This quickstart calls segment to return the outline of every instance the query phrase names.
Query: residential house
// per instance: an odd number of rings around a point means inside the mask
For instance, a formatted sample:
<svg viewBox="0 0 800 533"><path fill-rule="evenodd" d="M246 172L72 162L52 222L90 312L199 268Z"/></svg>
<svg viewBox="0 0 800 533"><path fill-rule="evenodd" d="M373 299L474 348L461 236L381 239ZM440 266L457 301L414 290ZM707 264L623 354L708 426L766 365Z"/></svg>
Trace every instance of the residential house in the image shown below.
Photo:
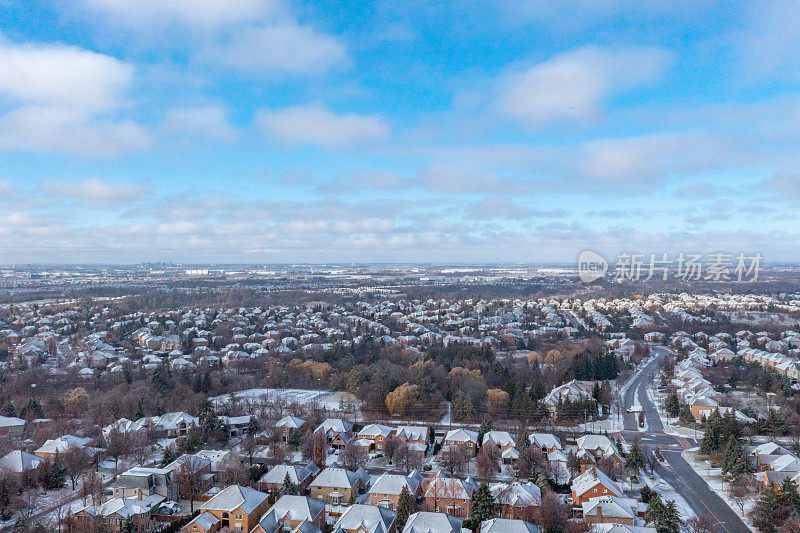
<svg viewBox="0 0 800 533"><path fill-rule="evenodd" d="M596 461L602 459L612 460L622 467L624 462L616 446L607 436L601 435L585 435L577 439L576 443L579 453L584 452L592 457Z"/></svg>
<svg viewBox="0 0 800 533"><path fill-rule="evenodd" d="M533 483L529 482L525 483L515 481L511 483L494 483L489 486L501 518L526 520L530 521L534 520L541 506L541 491L539 487Z"/></svg>
<svg viewBox="0 0 800 533"><path fill-rule="evenodd" d="M42 458L21 450L13 450L1 458L0 459L0 471L4 471L17 473L21 473L38 468L44 461Z"/></svg>
<svg viewBox="0 0 800 533"><path fill-rule="evenodd" d="M395 428L396 433L395 436L405 442L409 448L409 450L420 452L424 454L427 450L429 441L429 428L426 426L418 426L402 425Z"/></svg>
<svg viewBox="0 0 800 533"><path fill-rule="evenodd" d="M395 432L395 428L380 424L369 424L360 431L358 433L358 444L369 451L382 451L385 439L387 438Z"/></svg>
<svg viewBox="0 0 800 533"><path fill-rule="evenodd" d="M389 509L397 509L399 504L399 497L402 490L406 488L412 496L417 497L421 494L422 476L418 471L415 470L407 476L394 474L384 473L377 479L373 483L368 492L371 504Z"/></svg>
<svg viewBox="0 0 800 533"><path fill-rule="evenodd" d="M94 441L90 438L77 437L73 435L65 435L54 439L47 440L42 446L35 450L34 454L46 460L54 460L57 454L63 454L71 448L79 448L84 449L93 456L95 452L87 447Z"/></svg>
<svg viewBox="0 0 800 533"><path fill-rule="evenodd" d="M302 493L307 489L311 481L320 470L313 462L305 466L301 466L284 464L280 464L273 467L259 479L259 490L266 492L279 493L283 488L287 474L291 481L298 489Z"/></svg>
<svg viewBox="0 0 800 533"><path fill-rule="evenodd" d="M485 521L481 524L479 532L482 533L539 533L541 528L529 522L516 519L494 518Z"/></svg>
<svg viewBox="0 0 800 533"><path fill-rule="evenodd" d="M353 423L340 419L333 419L329 418L322 422L315 430L315 432L320 431L325 435L330 446L335 449L343 449L347 442L354 438L352 431L353 427Z"/></svg>
<svg viewBox="0 0 800 533"><path fill-rule="evenodd" d="M396 522L397 512L388 508L369 505L356 504L349 507L339 518L336 522L333 528L333 533L396 533Z"/></svg>
<svg viewBox="0 0 800 533"><path fill-rule="evenodd" d="M236 532L249 532L255 527L268 508L268 494L247 487L232 485L222 490L200 506L200 515L183 527L182 532L187 533L213 533L227 527Z"/></svg>
<svg viewBox="0 0 800 533"><path fill-rule="evenodd" d="M298 431L305 425L306 421L298 417L287 415L280 419L275 425L276 429L276 433L280 435L282 441L287 442L294 431Z"/></svg>
<svg viewBox="0 0 800 533"><path fill-rule="evenodd" d="M536 446L541 449L543 453L549 453L562 450L562 445L560 439L555 435L547 433L534 433L528 436L529 443Z"/></svg>
<svg viewBox="0 0 800 533"><path fill-rule="evenodd" d="M450 445L465 447L473 456L477 452L478 438L478 433L474 431L461 428L448 431L444 439L444 446L452 446Z"/></svg>
<svg viewBox="0 0 800 533"><path fill-rule="evenodd" d="M303 496L291 495L284 495L275 503L252 530L252 533L269 533L300 532L305 533L318 532L325 527L326 515L324 502Z"/></svg>
<svg viewBox="0 0 800 533"><path fill-rule="evenodd" d="M436 512L418 512L410 515L403 529L402 533L462 533L462 519L447 514Z"/></svg>
<svg viewBox="0 0 800 533"><path fill-rule="evenodd" d="M127 524L132 521L134 528L134 533L144 533L149 532L152 510L165 500L162 496L153 495L148 497L130 498L114 498L98 506L86 506L70 514L67 520L77 530L95 530L98 524L102 524L103 530L112 533L122 533Z"/></svg>
<svg viewBox="0 0 800 533"><path fill-rule="evenodd" d="M616 496L620 498L624 496L621 487L598 468L592 467L574 479L571 486L572 497L574 506L581 507L582 503L596 497L610 495Z"/></svg>
<svg viewBox="0 0 800 533"><path fill-rule="evenodd" d="M20 437L23 432L26 421L20 418L12 417L0 416L0 436L4 437L9 436Z"/></svg>
<svg viewBox="0 0 800 533"><path fill-rule="evenodd" d="M570 401L571 402L588 401L592 400L592 393L594 386L594 382L590 381L583 381L573 380L569 382L554 388L551 392L546 395L543 402L547 407L552 417L556 418L559 405L564 402Z"/></svg>
<svg viewBox="0 0 800 533"><path fill-rule="evenodd" d="M114 498L136 498L140 495L145 496L157 495L169 500L174 500L178 499L177 484L177 479L173 479L172 471L164 468L134 467L119 475L111 486Z"/></svg>
<svg viewBox="0 0 800 533"><path fill-rule="evenodd" d="M490 442L497 446L501 452L503 452L516 447L516 440L509 432L492 430L485 433L483 437L482 445L485 445Z"/></svg>
<svg viewBox="0 0 800 533"><path fill-rule="evenodd" d="M470 515L472 496L473 492L478 489L478 483L470 478L463 480L455 478L448 478L435 474L428 483L424 492L425 510L433 512L442 512L455 517L466 518Z"/></svg>
<svg viewBox="0 0 800 533"><path fill-rule="evenodd" d="M316 499L322 500L331 505L346 505L350 502L354 502L356 497L366 491L369 485L369 474L361 468L357 473L341 468L330 467L323 470L313 481L309 486L310 496Z"/></svg>
<svg viewBox="0 0 800 533"><path fill-rule="evenodd" d="M599 497L591 498L587 501L582 502L581 507L583 520L589 524L606 523L612 523L632 525L637 525L637 518L644 513L645 506L641 504L635 499L623 498L612 495L607 495Z"/></svg>

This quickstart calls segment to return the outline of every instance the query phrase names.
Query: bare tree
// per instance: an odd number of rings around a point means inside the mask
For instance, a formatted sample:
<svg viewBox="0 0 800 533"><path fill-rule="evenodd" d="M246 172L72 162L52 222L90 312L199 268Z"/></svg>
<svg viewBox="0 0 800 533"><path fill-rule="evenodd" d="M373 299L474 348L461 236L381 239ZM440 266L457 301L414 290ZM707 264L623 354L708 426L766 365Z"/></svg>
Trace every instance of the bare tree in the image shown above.
<svg viewBox="0 0 800 533"><path fill-rule="evenodd" d="M542 494L540 510L541 516L538 523L545 532L558 531L562 531L564 526L569 518L569 509L562 502L558 496L552 490L544 490Z"/></svg>
<svg viewBox="0 0 800 533"><path fill-rule="evenodd" d="M339 457L340 462L344 468L353 471L357 470L367 464L368 458L367 452L353 440L347 443Z"/></svg>
<svg viewBox="0 0 800 533"><path fill-rule="evenodd" d="M129 454L131 449L131 437L129 434L121 432L112 428L106 440L106 454L115 460L115 470L118 466L119 460Z"/></svg>
<svg viewBox="0 0 800 533"><path fill-rule="evenodd" d="M239 459L234 461L228 461L224 467L219 471L219 480L222 486L237 485L248 485L250 481L249 471Z"/></svg>
<svg viewBox="0 0 800 533"><path fill-rule="evenodd" d="M67 497L62 498L58 498L51 514L53 522L57 528L57 532L61 533L63 526L67 523L70 507L70 503Z"/></svg>
<svg viewBox="0 0 800 533"><path fill-rule="evenodd" d="M404 460L405 469L407 474L412 470L418 470L422 469L425 459L424 453L418 450L406 449Z"/></svg>
<svg viewBox="0 0 800 533"><path fill-rule="evenodd" d="M202 483L204 461L200 458L193 455L179 457L180 465L176 471L177 477L179 494L181 498L190 500L190 513L194 512L193 506L195 497L201 491Z"/></svg>
<svg viewBox="0 0 800 533"><path fill-rule="evenodd" d="M82 474L89 466L91 462L89 455L84 449L74 446L69 446L67 450L63 453L61 464L67 477L70 479L72 490L75 490L77 481Z"/></svg>
<svg viewBox="0 0 800 533"><path fill-rule="evenodd" d="M754 480L750 474L745 473L740 475L730 482L729 487L729 494L731 498L743 514L746 506L753 498L756 491Z"/></svg>
<svg viewBox="0 0 800 533"><path fill-rule="evenodd" d="M466 450L463 446L453 445L448 445L443 448L440 454L440 463L450 477L461 476L466 469L468 462L468 455Z"/></svg>
<svg viewBox="0 0 800 533"><path fill-rule="evenodd" d="M704 533L711 531L716 521L706 514L703 514L695 516L688 519L685 524L686 533Z"/></svg>
<svg viewBox="0 0 800 533"><path fill-rule="evenodd" d="M151 458L153 449L152 442L148 433L143 431L135 434L131 440L131 456L136 464L143 467Z"/></svg>
<svg viewBox="0 0 800 533"><path fill-rule="evenodd" d="M240 444L240 448L244 455L248 460L249 467L253 467L254 457L258 449L258 445L255 438L251 436L248 436L243 439Z"/></svg>
<svg viewBox="0 0 800 533"><path fill-rule="evenodd" d="M476 464L479 475L483 480L487 482L491 480L491 478L497 469L500 458L500 452L498 447L492 442L486 442L481 448L476 460Z"/></svg>
<svg viewBox="0 0 800 533"><path fill-rule="evenodd" d="M534 478L537 473L542 469L544 462L543 453L537 446L528 446L521 452L516 464L515 469L518 477L523 480Z"/></svg>
<svg viewBox="0 0 800 533"><path fill-rule="evenodd" d="M399 446L396 450L392 457L392 461L396 466L405 468L407 474L409 473L409 469L408 460L409 450L407 445L404 442L403 445Z"/></svg>
<svg viewBox="0 0 800 533"><path fill-rule="evenodd" d="M384 441L383 445L384 453L391 463L394 461L395 455L397 451L401 446L405 446L405 442L401 439L395 436L390 434Z"/></svg>
<svg viewBox="0 0 800 533"><path fill-rule="evenodd" d="M302 455L303 459L309 461L314 459L314 444L315 434L309 432L304 434L301 440L300 445L300 451Z"/></svg>
<svg viewBox="0 0 800 533"><path fill-rule="evenodd" d="M313 460L318 467L324 468L326 463L328 452L328 443L325 435L322 431L318 431L313 434L312 449L312 454Z"/></svg>
<svg viewBox="0 0 800 533"><path fill-rule="evenodd" d="M285 444L279 441L270 444L269 446L268 459L270 464L274 466L275 465L283 463L286 460L287 452Z"/></svg>
<svg viewBox="0 0 800 533"><path fill-rule="evenodd" d="M101 476L93 471L87 471L82 477L81 495L85 503L89 498L93 506L99 505L102 498L103 488L103 482Z"/></svg>
<svg viewBox="0 0 800 533"><path fill-rule="evenodd" d="M36 525L35 522L35 516L39 508L39 495L37 489L25 491L21 497L21 505L18 512L21 524L28 528L30 530L34 530Z"/></svg>

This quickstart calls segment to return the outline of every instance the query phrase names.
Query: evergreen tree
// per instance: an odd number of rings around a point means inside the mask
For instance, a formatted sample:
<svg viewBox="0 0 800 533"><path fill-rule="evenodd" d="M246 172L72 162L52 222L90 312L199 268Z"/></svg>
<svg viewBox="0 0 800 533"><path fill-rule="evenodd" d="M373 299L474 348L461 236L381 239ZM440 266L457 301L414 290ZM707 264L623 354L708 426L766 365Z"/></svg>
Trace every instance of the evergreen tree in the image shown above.
<svg viewBox="0 0 800 533"><path fill-rule="evenodd" d="M637 474L641 468L644 468L646 464L645 458L641 451L638 438L635 437L631 450L627 459L626 466L633 474Z"/></svg>
<svg viewBox="0 0 800 533"><path fill-rule="evenodd" d="M136 526L132 519L128 517L125 522L122 529L122 533L136 533L137 531Z"/></svg>
<svg viewBox="0 0 800 533"><path fill-rule="evenodd" d="M162 468L174 461L179 457L177 453L172 446L167 446L164 450L162 455L161 466Z"/></svg>
<svg viewBox="0 0 800 533"><path fill-rule="evenodd" d="M673 391L667 398L665 402L665 408L668 414L673 417L679 417L681 406L677 394Z"/></svg>
<svg viewBox="0 0 800 533"><path fill-rule="evenodd" d="M474 530L479 530L481 523L495 517L496 513L494 499L492 494L487 484L483 482L478 489L473 494L469 518L464 523L465 527Z"/></svg>
<svg viewBox="0 0 800 533"><path fill-rule="evenodd" d="M761 493L754 507L750 512L750 516L753 524L760 533L775 533L781 525L795 510L791 502L792 497L784 493L778 494L780 489L782 492L783 487L778 488L772 482L769 487ZM793 492L796 497L797 495L796 491L792 491L790 485L789 492Z"/></svg>
<svg viewBox="0 0 800 533"><path fill-rule="evenodd" d="M6 520L10 517L10 513L6 512L11 503L11 495L8 486L7 478L3 477L0 480L0 520Z"/></svg>
<svg viewBox="0 0 800 533"><path fill-rule="evenodd" d="M728 441L722 466L723 473L728 474L734 478L751 471L750 463L740 444L732 434Z"/></svg>
<svg viewBox="0 0 800 533"><path fill-rule="evenodd" d="M492 426L491 421L485 421L479 426L477 441L479 446L482 445L485 434L490 431Z"/></svg>
<svg viewBox="0 0 800 533"><path fill-rule="evenodd" d="M296 429L291 432L287 441L288 446L295 450L299 448L302 438L302 433Z"/></svg>
<svg viewBox="0 0 800 533"><path fill-rule="evenodd" d="M398 502L397 513L397 530L401 532L409 516L415 512L416 512L416 501L413 495L409 491L405 485L401 491Z"/></svg>
<svg viewBox="0 0 800 533"><path fill-rule="evenodd" d="M246 432L249 437L254 437L259 430L259 427L257 419L251 415Z"/></svg>
<svg viewBox="0 0 800 533"><path fill-rule="evenodd" d="M298 495L298 487L291 479L288 472L287 472L284 479L283 484L281 491L280 490L281 495Z"/></svg>
<svg viewBox="0 0 800 533"><path fill-rule="evenodd" d="M657 533L680 533L681 524L680 517L677 507L674 501L670 500L665 504L657 494L653 493L650 497L648 504L648 508L645 513L645 518L646 522L656 528Z"/></svg>

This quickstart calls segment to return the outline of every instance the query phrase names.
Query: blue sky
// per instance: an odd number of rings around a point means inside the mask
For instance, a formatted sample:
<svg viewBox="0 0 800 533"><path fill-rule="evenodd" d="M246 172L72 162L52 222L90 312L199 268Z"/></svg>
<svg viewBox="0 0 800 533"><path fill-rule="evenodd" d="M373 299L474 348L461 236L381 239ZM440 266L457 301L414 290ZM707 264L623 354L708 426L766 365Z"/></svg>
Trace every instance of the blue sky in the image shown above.
<svg viewBox="0 0 800 533"><path fill-rule="evenodd" d="M796 2L629 1L609 0L499 2L293 2L287 1L69 0L56 3L0 0L0 197L0 262L135 262L146 260L197 262L327 262L340 261L535 262L572 261L586 247L606 253L761 252L767 261L800 261L800 142L800 8Z"/></svg>

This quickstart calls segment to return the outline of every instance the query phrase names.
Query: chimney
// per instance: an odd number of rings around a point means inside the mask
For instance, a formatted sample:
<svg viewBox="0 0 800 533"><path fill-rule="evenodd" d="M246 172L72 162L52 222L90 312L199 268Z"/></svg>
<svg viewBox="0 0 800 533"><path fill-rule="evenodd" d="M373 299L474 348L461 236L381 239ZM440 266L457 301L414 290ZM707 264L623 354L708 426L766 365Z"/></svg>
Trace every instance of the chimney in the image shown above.
<svg viewBox="0 0 800 533"><path fill-rule="evenodd" d="M142 492L144 492L140 489L137 489L137 500L142 500Z"/></svg>

